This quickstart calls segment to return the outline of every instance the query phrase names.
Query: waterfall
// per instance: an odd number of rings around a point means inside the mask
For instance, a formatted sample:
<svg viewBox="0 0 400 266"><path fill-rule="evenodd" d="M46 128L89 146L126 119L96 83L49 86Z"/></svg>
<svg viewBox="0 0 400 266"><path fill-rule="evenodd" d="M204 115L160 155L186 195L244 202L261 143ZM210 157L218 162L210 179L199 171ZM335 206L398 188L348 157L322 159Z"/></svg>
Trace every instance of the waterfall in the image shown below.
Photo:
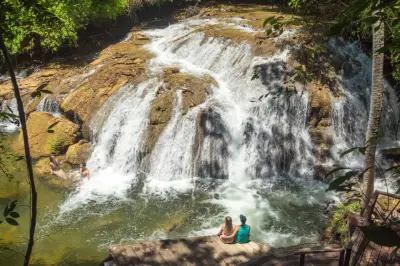
<svg viewBox="0 0 400 266"><path fill-rule="evenodd" d="M334 138L334 145L332 149L332 154L335 160L349 167L359 168L363 168L364 159L360 154L354 153L347 155L342 159L338 158L340 153L350 148L358 146L364 146L365 141L365 134L368 122L368 115L370 95L371 75L372 64L370 59L355 43L346 43L340 39L330 39L327 46L328 50L336 60L340 63L337 67L340 69L335 76L339 84L338 90L342 90L339 100L333 98L332 119L332 134ZM390 140L396 139L396 127L399 115L399 110L396 101L397 98L392 87L386 81L384 84L384 100L381 124L381 132L382 138L378 141L386 144ZM391 146L399 144L391 142ZM380 146L385 147L382 145L378 145L378 150Z"/></svg>
<svg viewBox="0 0 400 266"><path fill-rule="evenodd" d="M182 118L182 90L178 90L175 106L171 120L167 127L159 138L150 159L150 172L148 176L148 183L145 189L161 193L168 190L172 186L175 190L184 191L189 187L193 173L193 148L196 132L196 115L198 108L193 109Z"/></svg>
<svg viewBox="0 0 400 266"><path fill-rule="evenodd" d="M91 127L94 133L94 150L88 164L93 179L83 182L61 207L62 212L68 212L91 202L100 203L129 201L129 192L132 187L142 198L166 200L201 189L210 196L209 202L223 207L224 211L236 219L240 213L246 214L258 240L268 238L269 243L277 246L315 240L315 236L299 229L293 216L285 210L290 209L301 219L309 219L308 208L318 209L330 196L325 193L326 185L314 180L315 166L318 161L309 132L308 113L309 96L307 92L292 91L289 95L280 93L286 77L292 70L288 61L291 55L290 47L284 47L271 56L254 56L250 45L244 42L236 43L220 38L207 38L200 28L206 25L221 23L213 19L200 20L188 20L162 29L150 30L143 32L152 39L146 47L154 56L147 65L149 80L137 86L130 84L124 86L104 104L91 122ZM336 73L336 79L343 92L340 97L332 96L333 106L331 111L333 147L331 164L340 162L339 153L344 149L363 143L367 116L369 93L367 76L370 71L368 58L353 45L341 46L332 39L328 44L329 52L347 62L344 73ZM182 112L183 101L181 88L176 91L171 118L159 137L151 153L147 154L144 146L149 127L149 116L152 102L157 96L157 89L163 85L162 75L164 67L178 67L180 72L197 77L211 76L216 84L211 86L205 102L192 108L186 114ZM195 235L215 232L215 223L203 223L204 230L191 232ZM350 161L357 166L363 161L354 154ZM251 29L225 23L225 25L243 31L251 31ZM293 32L285 32L281 38L285 38Z"/></svg>
<svg viewBox="0 0 400 266"><path fill-rule="evenodd" d="M156 89L158 84L153 80L148 81L139 85L140 86L127 85L121 88L119 92L114 97L110 98L104 106L105 109L109 104L113 105L113 109L102 126L95 132L96 138L95 148L90 159L87 164L93 178L93 180L85 181L75 194L72 194L70 197L61 207L62 212L73 209L80 205L94 200L99 203L106 202L109 198L126 199L126 192L137 178L137 173L144 149L143 144L143 140L148 124L148 117L151 101L155 98ZM105 112L100 110L99 113Z"/></svg>
<svg viewBox="0 0 400 266"><path fill-rule="evenodd" d="M49 97L48 95L44 95L40 102L39 103L36 108L36 111L49 113L56 117L58 117L62 116L61 114L61 110L58 101L54 99Z"/></svg>
<svg viewBox="0 0 400 266"><path fill-rule="evenodd" d="M11 99L8 104L4 100L0 106L3 112L11 114L18 116L17 102L15 98ZM17 130L18 130L19 125L18 120L15 122L5 119L6 120L0 120L0 132L13 132Z"/></svg>

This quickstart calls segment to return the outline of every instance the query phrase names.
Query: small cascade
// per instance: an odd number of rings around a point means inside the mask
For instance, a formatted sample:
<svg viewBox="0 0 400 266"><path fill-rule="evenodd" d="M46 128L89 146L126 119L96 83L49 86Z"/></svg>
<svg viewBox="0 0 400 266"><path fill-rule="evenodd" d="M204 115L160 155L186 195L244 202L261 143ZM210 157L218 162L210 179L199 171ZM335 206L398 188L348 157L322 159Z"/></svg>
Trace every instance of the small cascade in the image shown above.
<svg viewBox="0 0 400 266"><path fill-rule="evenodd" d="M76 193L71 195L67 201L61 207L61 211L63 212L72 210L83 204L93 201L100 203L107 201L111 198L126 199L126 192L137 178L137 172L144 152L143 141L148 124L148 116L151 102L155 96L157 85L157 81L150 80L137 86L127 85L121 88L119 92L111 98L108 101L104 106L106 109L109 104L113 104L113 109L104 123L101 128L94 132L96 141L94 150L88 164L93 180L87 181L82 185ZM101 114L103 110L98 111Z"/></svg>
<svg viewBox="0 0 400 266"><path fill-rule="evenodd" d="M328 43L327 48L338 63L336 67L341 69L336 75L339 85L338 97L333 97L332 120L332 133L334 140L334 145L332 149L332 154L335 160L349 167L359 168L363 167L363 158L360 154L354 153L348 154L344 159L339 158L339 154L348 149L359 146L364 146L365 141L365 134L368 122L368 109L370 97L371 75L371 59L355 44L348 44L340 39L331 39ZM381 120L381 133L384 138L379 141L388 142L384 140L396 139L396 127L399 115L396 101L396 97L392 88L385 82L384 85L384 105L383 116Z"/></svg>
<svg viewBox="0 0 400 266"><path fill-rule="evenodd" d="M196 119L199 108L195 108L183 117L182 114L182 90L178 90L172 117L167 127L159 138L150 159L150 172L147 179L148 183L146 189L158 192L168 191L168 187L180 191L186 191L190 186L193 175L193 164L194 160L193 147L196 135Z"/></svg>
<svg viewBox="0 0 400 266"><path fill-rule="evenodd" d="M18 119L15 121L11 121L6 119L1 121L0 122L0 132L8 132L10 133L16 131L19 127L19 123ZM11 114L18 116L18 113L17 102L15 98L11 99L7 104L5 100L0 106L1 110L6 113Z"/></svg>
<svg viewBox="0 0 400 266"><path fill-rule="evenodd" d="M61 117L62 115L60 107L58 101L52 98L45 94L39 103L36 108L36 111L41 112L45 112L51 114L56 117Z"/></svg>

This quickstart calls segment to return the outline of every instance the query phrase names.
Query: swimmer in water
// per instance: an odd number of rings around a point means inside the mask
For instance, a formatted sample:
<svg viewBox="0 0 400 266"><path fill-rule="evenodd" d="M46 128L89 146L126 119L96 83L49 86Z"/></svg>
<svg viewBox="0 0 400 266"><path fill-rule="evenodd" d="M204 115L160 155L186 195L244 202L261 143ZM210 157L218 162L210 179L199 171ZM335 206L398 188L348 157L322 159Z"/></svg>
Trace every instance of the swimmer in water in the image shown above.
<svg viewBox="0 0 400 266"><path fill-rule="evenodd" d="M90 180L90 173L86 166L86 163L84 162L80 164L80 167L79 172L81 180L83 180L84 178L88 178L86 179Z"/></svg>

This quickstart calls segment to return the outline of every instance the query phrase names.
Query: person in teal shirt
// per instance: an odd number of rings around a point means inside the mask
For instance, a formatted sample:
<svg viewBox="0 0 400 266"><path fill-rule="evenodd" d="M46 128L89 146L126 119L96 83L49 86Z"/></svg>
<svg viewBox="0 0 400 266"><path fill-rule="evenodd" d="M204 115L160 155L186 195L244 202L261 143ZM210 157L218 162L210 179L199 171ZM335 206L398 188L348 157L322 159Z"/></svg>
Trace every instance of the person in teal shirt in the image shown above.
<svg viewBox="0 0 400 266"><path fill-rule="evenodd" d="M241 243L245 243L249 242L250 230L250 225L246 225L247 217L241 214L240 217L241 225L236 227L236 236L235 238L236 242Z"/></svg>

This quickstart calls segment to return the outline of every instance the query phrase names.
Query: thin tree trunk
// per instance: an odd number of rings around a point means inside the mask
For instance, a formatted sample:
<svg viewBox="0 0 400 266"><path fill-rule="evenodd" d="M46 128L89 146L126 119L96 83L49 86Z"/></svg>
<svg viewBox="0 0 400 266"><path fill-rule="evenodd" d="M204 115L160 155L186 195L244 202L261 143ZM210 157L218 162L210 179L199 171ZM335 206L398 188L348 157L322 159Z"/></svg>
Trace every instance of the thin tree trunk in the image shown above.
<svg viewBox="0 0 400 266"><path fill-rule="evenodd" d="M368 128L366 136L366 141L369 141L365 155L365 161L364 166L367 170L364 175L363 186L364 193L363 198L361 212L363 212L372 196L374 189L375 161L375 156L377 143L376 139L371 140L371 138L378 136L379 132L381 115L383 104L383 70L384 54L376 51L384 46L384 24L379 21L372 26L373 35L373 51L372 74L371 96L370 101L370 107L368 124Z"/></svg>
<svg viewBox="0 0 400 266"><path fill-rule="evenodd" d="M23 136L25 156L29 179L30 183L31 193L31 216L30 227L29 240L27 249L24 261L24 266L28 266L34 243L34 237L36 225L37 211L37 195L33 173L32 162L30 152L27 130L25 114L22 100L21 99L20 92L12 65L8 52L3 39L0 32L0 48L4 56L8 68L12 83L15 97L17 102L18 112L20 120Z"/></svg>

